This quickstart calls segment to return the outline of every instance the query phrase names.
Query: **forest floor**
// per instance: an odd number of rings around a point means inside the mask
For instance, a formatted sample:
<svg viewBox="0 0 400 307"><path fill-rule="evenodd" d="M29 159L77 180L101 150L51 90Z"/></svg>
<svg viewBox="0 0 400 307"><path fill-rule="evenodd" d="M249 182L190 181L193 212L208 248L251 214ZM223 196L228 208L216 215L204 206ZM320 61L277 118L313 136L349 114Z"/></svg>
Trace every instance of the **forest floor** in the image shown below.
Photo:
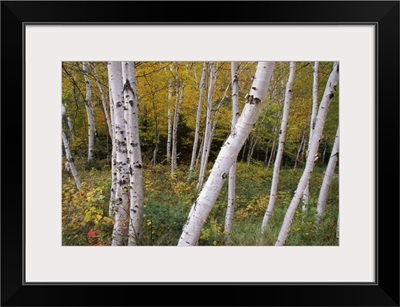
<svg viewBox="0 0 400 307"><path fill-rule="evenodd" d="M244 246L274 245L281 227L287 208L295 192L303 169L281 168L276 204L266 232L262 237L260 233L261 223L268 203L273 167L267 168L260 162L255 161L250 164L240 162L237 165L235 214L232 231L229 240L223 230L227 203L227 181L225 182L220 194L202 230L199 245L206 246L219 246L223 245ZM110 167L105 163L97 168L85 169L85 161L75 161L82 184L82 189L77 190L72 176L63 171L62 190L62 243L69 246L110 245L113 226L113 219L108 216L108 211L111 181ZM196 187L198 173L194 172L188 177L188 166L180 165L174 176L170 176L170 165L146 165L144 169L144 223L142 245L149 246L176 246L190 209L198 194ZM310 183L310 195L307 210L303 212L301 203L295 215L285 246L334 246L339 244L336 235L337 220L339 207L339 180L337 172L332 181L327 201L327 207L324 219L317 232L315 227L316 207L317 201L326 166L315 166Z"/></svg>

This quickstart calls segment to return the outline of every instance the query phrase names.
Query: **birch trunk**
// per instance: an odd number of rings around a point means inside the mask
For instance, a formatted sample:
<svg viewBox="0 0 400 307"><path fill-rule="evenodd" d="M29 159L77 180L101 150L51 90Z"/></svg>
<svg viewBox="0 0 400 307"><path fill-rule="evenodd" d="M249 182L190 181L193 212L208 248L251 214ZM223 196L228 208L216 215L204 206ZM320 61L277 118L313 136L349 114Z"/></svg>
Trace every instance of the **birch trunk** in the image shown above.
<svg viewBox="0 0 400 307"><path fill-rule="evenodd" d="M168 95L168 111L167 116L168 120L167 137L167 161L170 162L171 160L171 152L172 132L172 123L171 110L172 90L172 85L170 80L169 84Z"/></svg>
<svg viewBox="0 0 400 307"><path fill-rule="evenodd" d="M128 245L140 245L141 234L143 225L143 172L139 131L138 102L137 98L135 68L134 62L122 62L122 71L124 79L124 87L125 111L127 114L127 145L129 161L129 169L130 179L129 183L130 199L129 224L129 232Z"/></svg>
<svg viewBox="0 0 400 307"><path fill-rule="evenodd" d="M96 84L98 88L101 95L101 98L103 109L105 116L109 133L110 137L113 138L112 126L108 110L107 109L107 105L104 94L103 89L100 83L98 74L96 68L94 64L91 64L91 66L93 70L94 75Z"/></svg>
<svg viewBox="0 0 400 307"><path fill-rule="evenodd" d="M317 154L326 118L329 106L331 101L334 96L338 82L339 76L339 64L335 63L326 85L325 91L322 99L320 105L316 120L315 127L312 137L311 145L307 159L305 168L296 190L295 194L288 208L277 240L275 246L284 246L293 218L300 200L314 167L314 158Z"/></svg>
<svg viewBox="0 0 400 307"><path fill-rule="evenodd" d="M110 192L109 213L109 217L114 217L115 201L115 195L117 187L117 180L116 159L116 154L114 140L115 127L114 126L114 103L112 97L112 91L110 85L111 83L110 74L108 74L109 90L109 99L110 107L111 121L111 125L113 136L111 139L112 141L112 147L111 168L111 174L112 180Z"/></svg>
<svg viewBox="0 0 400 307"><path fill-rule="evenodd" d="M73 160L70 150L68 140L63 130L62 132L62 139L64 146L66 157L67 158L66 167L72 174L78 189L81 189L81 183L75 166ZM62 104L62 117L64 117L65 113L65 108Z"/></svg>
<svg viewBox="0 0 400 307"><path fill-rule="evenodd" d="M264 234L267 228L269 220L272 214L275 205L281 165L285 142L287 122L288 122L290 105L292 96L292 89L295 75L296 67L296 62L290 62L290 71L288 81L286 87L284 106L281 125L279 135L279 142L276 156L274 166L273 175L268 206L263 219L261 229L261 233Z"/></svg>
<svg viewBox="0 0 400 307"><path fill-rule="evenodd" d="M328 193L330 186L335 170L338 159L339 151L339 127L337 131L334 144L328 164L326 169L324 178L321 187L318 200L317 207L317 221L321 220L325 212L326 208L326 204Z"/></svg>
<svg viewBox="0 0 400 307"><path fill-rule="evenodd" d="M193 170L195 162L197 152L199 135L200 126L201 112L202 105L203 95L205 84L206 76L207 64L208 63L204 62L203 67L200 85L199 88L199 102L197 107L196 118L195 134L194 139L192 154L190 167L189 172L191 173Z"/></svg>
<svg viewBox="0 0 400 307"><path fill-rule="evenodd" d="M234 216L235 194L236 167L236 161L234 161L229 171L228 192L228 201L226 214L225 221L224 231L226 234L230 234L232 229L232 224ZM231 62L232 89L232 110L231 131L233 134L235 125L236 125L239 114L238 94L239 92L237 70L237 62Z"/></svg>
<svg viewBox="0 0 400 307"><path fill-rule="evenodd" d="M259 62L257 68L250 93L246 96L247 100L246 104L232 132L224 143L208 178L197 199L191 209L187 221L183 227L183 231L178 242L178 246L190 246L197 245L201 230L218 196L224 182L233 163L237 158L238 153L249 135L253 126L256 122L262 110L268 87L272 74L274 62Z"/></svg>
<svg viewBox="0 0 400 307"><path fill-rule="evenodd" d="M303 144L305 139L305 135L304 130L301 138L300 138L297 149L296 154L295 162L294 165L293 170L295 170L297 166L298 161L301 155L302 147L303 149Z"/></svg>
<svg viewBox="0 0 400 307"><path fill-rule="evenodd" d="M114 114L114 144L116 156L116 163L115 167L117 183L116 187L114 205L114 213L115 219L112 237L112 246L119 246L126 245L128 240L129 214L130 203L129 200L129 162L127 150L127 140L126 125L124 117L124 104L121 62L108 62L108 71L110 79L110 86L113 98Z"/></svg>
<svg viewBox="0 0 400 307"><path fill-rule="evenodd" d="M75 134L74 133L73 128L70 117L67 117L67 121L68 127L70 134L73 138L75 138Z"/></svg>
<svg viewBox="0 0 400 307"><path fill-rule="evenodd" d="M175 108L173 125L172 144L171 166L171 174L174 174L177 166L177 150L178 128L180 112L180 109L184 94L184 88L185 86L183 81L182 84L180 91L179 89L179 85L177 85L177 90Z"/></svg>
<svg viewBox="0 0 400 307"><path fill-rule="evenodd" d="M204 142L203 147L203 152L202 152L200 168L199 179L197 186L197 189L201 189L203 183L206 170L211 142L210 140L211 138L212 123L211 121L212 111L213 105L212 98L214 87L216 77L214 69L214 62L209 62L210 70L210 82L208 91L207 104L206 124L203 142Z"/></svg>
<svg viewBox="0 0 400 307"><path fill-rule="evenodd" d="M313 69L313 85L312 94L313 98L312 111L310 122L310 131L308 147L308 151L310 150L312 137L315 128L315 124L317 112L318 100L318 72L319 62L315 62ZM305 190L304 188L303 197L303 203L302 210L305 211L308 203L309 195L309 183L308 181Z"/></svg>
<svg viewBox="0 0 400 307"><path fill-rule="evenodd" d="M62 138L64 146L67 159L68 166L66 168L71 171L72 174L74 178L77 188L80 189L81 187L81 183L75 166L73 160L72 156L70 152L69 143L67 138L64 132L62 132Z"/></svg>
<svg viewBox="0 0 400 307"><path fill-rule="evenodd" d="M85 105L87 113L88 121L88 156L87 161L89 162L93 160L94 140L95 131L94 120L94 115L92 101L92 94L90 82L89 78L87 76L87 67L85 62L83 62L83 69L85 81L86 90Z"/></svg>
<svg viewBox="0 0 400 307"><path fill-rule="evenodd" d="M336 238L339 239L340 233L340 216L338 216L337 223L336 234Z"/></svg>
<svg viewBox="0 0 400 307"><path fill-rule="evenodd" d="M268 170L271 163L275 154L276 146L276 141L275 136L274 138L271 151L267 166L266 169L267 167L267 171Z"/></svg>

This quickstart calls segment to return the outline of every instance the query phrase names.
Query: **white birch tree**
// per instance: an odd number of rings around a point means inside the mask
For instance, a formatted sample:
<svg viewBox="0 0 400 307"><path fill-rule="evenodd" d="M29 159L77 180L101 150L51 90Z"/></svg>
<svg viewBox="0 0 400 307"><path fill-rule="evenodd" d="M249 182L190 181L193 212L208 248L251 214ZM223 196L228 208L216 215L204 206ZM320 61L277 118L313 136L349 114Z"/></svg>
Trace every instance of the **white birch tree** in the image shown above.
<svg viewBox="0 0 400 307"><path fill-rule="evenodd" d="M216 76L214 68L214 63L210 61L209 65L210 69L210 81L208 90L207 103L206 123L205 130L203 138L203 149L201 157L200 169L199 178L197 186L197 189L201 189L203 183L208 161L209 151L211 143L212 123L212 110L213 106L212 97L214 89L215 82Z"/></svg>
<svg viewBox="0 0 400 307"><path fill-rule="evenodd" d="M172 83L171 79L169 79L168 96L168 101L167 120L168 124L167 131L167 161L170 162L171 160L171 153L172 133L172 120L171 105L173 88L172 87ZM172 66L170 69L171 73L172 71Z"/></svg>
<svg viewBox="0 0 400 307"><path fill-rule="evenodd" d="M111 120L111 125L113 136L111 139L112 141L112 145L111 166L111 179L112 177L111 184L110 192L109 211L109 215L110 217L114 217L115 200L115 195L117 187L117 183L116 156L116 152L114 144L115 125L114 124L114 104L112 96L112 90L110 86L111 82L110 75L108 72L109 95L109 99Z"/></svg>
<svg viewBox="0 0 400 307"><path fill-rule="evenodd" d="M112 237L112 246L119 246L126 245L128 240L129 214L130 205L129 196L129 161L127 151L127 140L126 125L124 117L124 105L125 105L123 92L122 73L121 62L112 61L114 62L108 62L108 70L110 81L110 86L113 98L114 116L114 137L113 146L115 146L116 159L116 163L115 167L117 183L116 187L114 203L114 213L115 219Z"/></svg>
<svg viewBox="0 0 400 307"><path fill-rule="evenodd" d="M94 64L91 64L92 69L94 74L95 81L101 95L101 98L103 109L105 116L107 124L109 134L112 140L113 136L111 120L107 109L107 105L103 89L100 83L100 80L98 75L97 70Z"/></svg>
<svg viewBox="0 0 400 307"><path fill-rule="evenodd" d="M94 142L95 129L94 118L94 112L92 102L92 94L90 81L88 77L87 65L84 61L82 64L84 74L86 90L85 103L85 107L87 112L88 122L88 154L87 161L90 162L93 160Z"/></svg>
<svg viewBox="0 0 400 307"><path fill-rule="evenodd" d="M70 151L69 143L67 137L64 132L63 130L62 132L62 139L64 147L67 160L65 168L71 172L75 181L76 185L78 189L81 189L81 183L74 163L73 158ZM64 117L66 112L65 108L62 104L61 106L62 110L62 117Z"/></svg>
<svg viewBox="0 0 400 307"><path fill-rule="evenodd" d="M313 132L311 144L305 168L299 182L294 196L289 206L285 215L284 220L275 245L278 246L283 246L285 242L290 229L291 224L297 208L312 172L314 167L314 159L318 151L319 146L329 106L332 99L335 93L339 78L339 63L335 63L332 71L327 82L323 97L321 101L317 115L314 132Z"/></svg>
<svg viewBox="0 0 400 307"><path fill-rule="evenodd" d="M286 129L289 116L289 112L292 95L292 91L296 68L296 62L290 62L290 70L289 77L287 82L283 110L282 120L279 135L279 142L274 165L273 175L271 187L270 192L269 202L263 219L261 229L261 233L264 234L267 228L269 220L275 205L278 187L280 170L283 154L285 142L286 134Z"/></svg>
<svg viewBox="0 0 400 307"><path fill-rule="evenodd" d="M226 214L225 219L224 231L226 234L230 234L232 230L232 225L234 216L235 194L236 169L236 161L234 161L229 171L228 190L228 201ZM239 116L239 105L238 101L239 87L239 82L237 74L237 62L231 62L232 91L232 112L231 129L231 133L233 133L237 120Z"/></svg>
<svg viewBox="0 0 400 307"><path fill-rule="evenodd" d="M179 122L180 110L184 95L185 82L183 79L181 86L180 83L178 71L179 67L177 65L176 67L175 85L176 91L176 97L175 102L174 117L172 129L172 139L171 162L171 174L174 174L177 166L177 159L178 131L178 126Z"/></svg>
<svg viewBox="0 0 400 307"><path fill-rule="evenodd" d="M219 193L233 163L237 158L238 153L246 140L253 126L256 122L260 114L264 104L269 83L273 72L274 62L258 62L257 68L251 89L248 95L246 95L247 102L233 130L223 145L220 151L209 176L200 193L197 199L193 204L179 240L178 246L190 246L197 245L201 230L211 210L214 205Z"/></svg>
<svg viewBox="0 0 400 307"><path fill-rule="evenodd" d="M313 96L312 110L310 122L310 130L309 135L308 150L309 152L311 144L312 136L314 131L317 112L318 104L318 74L319 62L315 62L315 63L313 67L313 77L312 98ZM306 187L304 190L302 198L303 203L302 208L304 212L308 203L309 195L309 183L308 181Z"/></svg>
<svg viewBox="0 0 400 307"><path fill-rule="evenodd" d="M339 127L337 130L335 139L331 154L325 173L324 177L319 194L317 205L317 221L319 222L322 218L325 212L326 208L326 204L328 193L333 177L338 159L339 151Z"/></svg>
<svg viewBox="0 0 400 307"><path fill-rule="evenodd" d="M124 80L124 87L123 87L125 103L125 110L127 122L127 144L130 180L129 182L130 200L129 223L129 232L128 245L139 245L140 243L141 233L143 225L143 201L144 197L143 192L143 171L139 132L138 102L137 97L135 67L134 62L122 62L122 72Z"/></svg>
<svg viewBox="0 0 400 307"><path fill-rule="evenodd" d="M196 117L195 135L194 138L192 154L190 166L189 171L192 172L194 168L198 146L199 134L200 126L201 112L203 97L203 93L204 91L206 78L207 64L208 63L204 62L203 66L201 79L199 87L199 101L197 106Z"/></svg>

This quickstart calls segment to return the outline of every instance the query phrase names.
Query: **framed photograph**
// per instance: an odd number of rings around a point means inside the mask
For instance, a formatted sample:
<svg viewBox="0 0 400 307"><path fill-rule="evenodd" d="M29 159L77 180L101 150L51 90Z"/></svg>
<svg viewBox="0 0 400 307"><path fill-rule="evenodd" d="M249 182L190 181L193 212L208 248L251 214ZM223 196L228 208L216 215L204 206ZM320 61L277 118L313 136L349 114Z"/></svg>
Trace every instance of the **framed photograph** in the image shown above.
<svg viewBox="0 0 400 307"><path fill-rule="evenodd" d="M183 2L161 1L39 1L33 2L5 1L1 2L1 85L2 141L1 248L1 306L131 306L399 306L399 1L195 1ZM236 165L236 196L230 194L232 165Z"/></svg>

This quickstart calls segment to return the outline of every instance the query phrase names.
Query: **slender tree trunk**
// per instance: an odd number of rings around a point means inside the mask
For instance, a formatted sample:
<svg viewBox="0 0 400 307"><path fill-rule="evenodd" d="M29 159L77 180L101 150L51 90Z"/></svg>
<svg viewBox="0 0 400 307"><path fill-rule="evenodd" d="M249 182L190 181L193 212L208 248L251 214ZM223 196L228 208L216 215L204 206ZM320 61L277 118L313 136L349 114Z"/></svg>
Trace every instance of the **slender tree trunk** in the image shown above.
<svg viewBox="0 0 400 307"><path fill-rule="evenodd" d="M232 225L234 216L235 194L236 167L236 162L235 160L229 170L228 193L228 200L227 209L226 213L225 220L224 232L229 235L232 230ZM236 124L239 116L239 111L238 94L239 92L237 70L237 62L231 62L232 89L232 112L231 129L231 133L233 133Z"/></svg>
<svg viewBox="0 0 400 307"><path fill-rule="evenodd" d="M105 116L109 133L110 137L113 138L112 126L108 110L107 109L107 105L104 94L103 89L100 83L99 78L95 65L91 64L91 66L93 70L95 78L95 81L99 90L101 97L103 109Z"/></svg>
<svg viewBox="0 0 400 307"><path fill-rule="evenodd" d="M94 142L95 129L94 118L94 114L92 102L92 93L91 88L90 81L87 75L88 74L87 69L86 63L84 61L83 63L83 69L85 81L86 89L85 105L87 113L88 121L88 154L87 161L89 162L93 160Z"/></svg>
<svg viewBox="0 0 400 307"><path fill-rule="evenodd" d="M335 170L338 159L339 151L339 127L337 131L334 144L332 150L328 165L326 169L324 178L321 187L318 200L317 207L317 222L321 221L326 209L326 204L328 193L330 186Z"/></svg>
<svg viewBox="0 0 400 307"><path fill-rule="evenodd" d="M255 137L254 137L251 143L248 154L247 159L247 165L250 165L251 160L254 153L254 151L259 139L258 140L258 135Z"/></svg>
<svg viewBox="0 0 400 307"><path fill-rule="evenodd" d="M296 192L288 208L277 240L275 245L280 246L284 245L295 213L300 200L314 167L314 158L317 153L325 122L325 121L330 103L335 94L339 76L339 64L335 63L327 83L317 116L315 127L312 138L311 145L304 171L297 187Z"/></svg>
<svg viewBox="0 0 400 307"><path fill-rule="evenodd" d="M324 150L323 150L321 162L324 163L325 159L326 152L327 146L327 142L325 138L324 143Z"/></svg>
<svg viewBox="0 0 400 307"><path fill-rule="evenodd" d="M197 199L191 209L187 221L183 227L183 231L178 242L178 246L190 246L197 245L201 230L218 196L224 182L228 175L230 169L237 157L240 150L261 113L274 66L274 62L259 62L257 68L250 92L246 97L247 101L242 113L230 135L224 143L208 178Z"/></svg>
<svg viewBox="0 0 400 307"><path fill-rule="evenodd" d="M264 166L268 165L267 164L268 158L269 149L268 145L270 144L270 139L267 144L266 150L265 151Z"/></svg>
<svg viewBox="0 0 400 307"><path fill-rule="evenodd" d="M292 91L296 68L296 62L290 62L290 69L289 78L286 87L285 99L284 104L282 119L279 135L279 142L276 156L274 166L272 182L270 192L269 203L264 216L262 223L261 229L261 233L264 234L267 228L269 220L275 205L278 185L279 181L279 177L285 142L287 122L288 122L290 105L292 96Z"/></svg>
<svg viewBox="0 0 400 307"><path fill-rule="evenodd" d="M296 153L296 156L293 169L294 170L296 169L298 161L300 157L302 148L303 148L303 144L305 139L305 135L304 130L302 134L302 135L299 141Z"/></svg>
<svg viewBox="0 0 400 307"><path fill-rule="evenodd" d="M336 238L339 239L339 236L340 232L339 234L340 228L340 218L338 215L337 223L336 234Z"/></svg>
<svg viewBox="0 0 400 307"><path fill-rule="evenodd" d="M197 186L197 190L202 188L208 161L209 152L211 145L211 135L212 123L211 121L213 104L212 99L214 88L215 81L216 77L214 67L214 62L209 62L210 70L210 82L208 92L207 105L206 124L203 142L204 142L203 146L203 150L202 154L200 167L199 180Z"/></svg>
<svg viewBox="0 0 400 307"><path fill-rule="evenodd" d="M128 240L130 199L129 192L129 162L127 150L127 140L126 125L124 115L124 105L125 105L123 92L122 75L121 62L108 62L108 71L110 78L110 87L112 91L114 111L114 139L113 146L115 146L116 158L116 171L117 183L114 202L114 211L115 219L112 237L112 246L119 246L126 245Z"/></svg>
<svg viewBox="0 0 400 307"><path fill-rule="evenodd" d="M268 170L271 163L275 154L276 146L276 141L275 136L273 142L271 152L267 166L267 170Z"/></svg>
<svg viewBox="0 0 400 307"><path fill-rule="evenodd" d="M64 146L67 159L68 166L66 168L70 170L74 178L77 188L80 189L81 187L81 183L75 166L73 160L72 156L70 152L69 143L66 136L64 132L62 132L62 138Z"/></svg>
<svg viewBox="0 0 400 307"><path fill-rule="evenodd" d="M184 94L184 89L185 85L183 81L180 90L179 89L178 75L177 77L176 94L176 99L174 117L173 125L172 144L171 166L171 174L174 174L177 166L177 147L178 129L180 110L180 109Z"/></svg>
<svg viewBox="0 0 400 307"><path fill-rule="evenodd" d="M199 132L200 128L201 112L203 96L205 85L207 66L207 62L204 62L203 67L200 85L199 88L199 102L197 107L196 118L195 134L194 139L192 154L190 167L189 171L192 172L194 167L197 151L198 146Z"/></svg>
<svg viewBox="0 0 400 307"><path fill-rule="evenodd" d="M111 167L111 174L112 180L110 192L109 213L109 217L114 217L115 209L115 196L117 188L117 176L116 163L117 165L116 156L116 152L114 142L114 135L115 131L114 120L114 110L115 108L114 103L112 97L112 91L110 86L109 89L109 99L110 107L111 121L113 136L111 139L112 141L112 146ZM109 73L108 75L109 87L111 83L110 75Z"/></svg>
<svg viewBox="0 0 400 307"><path fill-rule="evenodd" d="M75 137L75 133L74 135L73 127L71 122L70 117L67 117L67 122L70 136L71 135L74 139Z"/></svg>
<svg viewBox="0 0 400 307"><path fill-rule="evenodd" d="M306 148L307 139L305 136L303 140L302 147L300 157L302 160L305 156Z"/></svg>
<svg viewBox="0 0 400 307"><path fill-rule="evenodd" d="M170 162L171 160L171 152L172 132L172 118L171 111L172 91L172 83L170 80L169 84L168 95L168 112L167 110L168 122L167 141L167 161Z"/></svg>
<svg viewBox="0 0 400 307"><path fill-rule="evenodd" d="M125 108L127 115L127 145L129 161L129 166L130 180L129 184L130 198L129 225L129 234L128 245L139 245L143 223L143 171L139 132L138 102L137 98L135 68L134 62L122 62L122 71L124 79L124 90Z"/></svg>
<svg viewBox="0 0 400 307"><path fill-rule="evenodd" d="M313 101L311 118L310 123L310 131L308 147L308 151L310 151L312 137L315 127L316 122L315 124L317 114L318 100L318 72L319 62L315 62L315 64L313 68L313 87L312 91ZM303 201L302 210L305 211L308 204L309 196L309 181L307 181L306 188L304 189L303 196L302 195Z"/></svg>
<svg viewBox="0 0 400 307"><path fill-rule="evenodd" d="M74 178L76 185L78 189L81 189L81 183L72 157L69 146L69 142L63 130L62 132L62 139L64 146L66 157L67 158L66 167L72 174ZM65 108L62 104L62 117L66 116L65 115Z"/></svg>
<svg viewBox="0 0 400 307"><path fill-rule="evenodd" d="M195 166L196 169L198 169L199 160L200 160L203 149L204 143L204 135L201 139L201 141L198 153L197 154Z"/></svg>

